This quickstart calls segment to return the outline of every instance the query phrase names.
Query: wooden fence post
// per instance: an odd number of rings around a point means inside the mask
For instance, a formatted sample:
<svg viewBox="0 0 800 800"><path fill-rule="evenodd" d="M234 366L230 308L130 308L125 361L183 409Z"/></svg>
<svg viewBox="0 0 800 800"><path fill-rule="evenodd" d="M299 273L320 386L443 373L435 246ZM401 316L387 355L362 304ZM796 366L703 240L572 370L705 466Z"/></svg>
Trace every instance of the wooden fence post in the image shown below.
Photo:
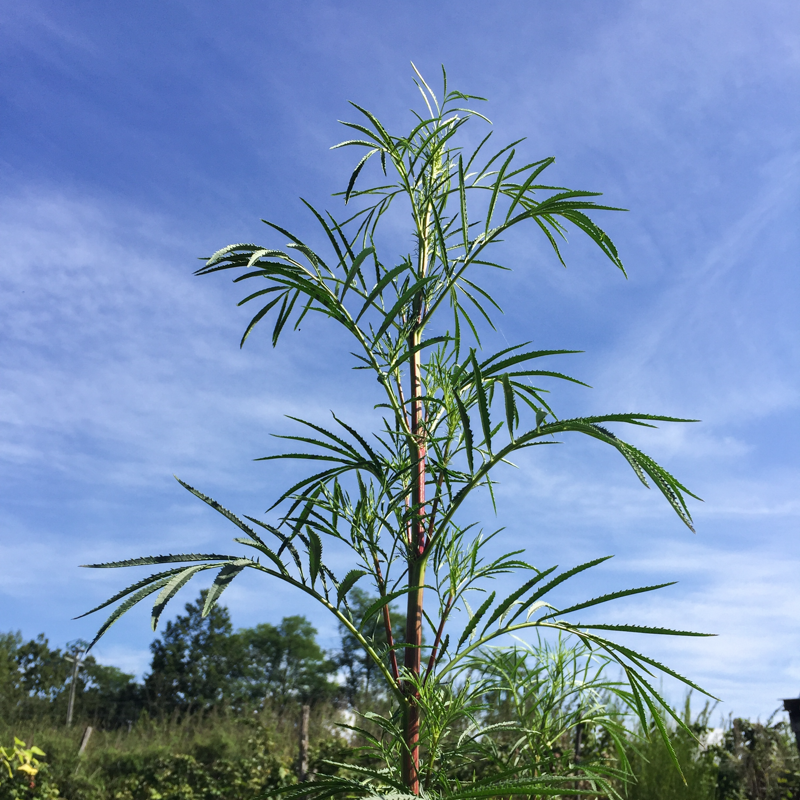
<svg viewBox="0 0 800 800"><path fill-rule="evenodd" d="M93 730L92 726L87 726L84 731L79 749L78 755L80 756L84 754L90 738L92 734Z"/></svg>
<svg viewBox="0 0 800 800"><path fill-rule="evenodd" d="M304 781L308 779L308 763L309 741L309 727L310 709L309 705L302 705L302 712L300 730L299 765L299 780Z"/></svg>

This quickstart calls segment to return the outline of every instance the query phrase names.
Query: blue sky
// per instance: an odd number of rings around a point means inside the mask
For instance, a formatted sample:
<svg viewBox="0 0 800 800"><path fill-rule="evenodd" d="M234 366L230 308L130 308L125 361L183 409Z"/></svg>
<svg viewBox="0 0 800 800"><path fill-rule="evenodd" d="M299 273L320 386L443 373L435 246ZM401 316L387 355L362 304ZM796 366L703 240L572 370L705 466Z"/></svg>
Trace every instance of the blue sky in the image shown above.
<svg viewBox="0 0 800 800"><path fill-rule="evenodd" d="M678 579L678 586L621 605L617 618L718 632L715 640L651 642L649 650L724 699L719 712L767 717L782 698L800 693L800 479L798 419L800 400L800 228L800 8L791 2L659 2L453 2L396 4L236 2L29 2L0 7L0 549L0 629L47 634L55 644L92 635L100 619L69 621L113 592L128 575L80 571L77 564L154 552L223 548L233 533L174 482L174 473L243 513L261 514L286 480L285 471L251 461L276 449L268 434L287 430L284 413L324 420L331 409L355 419L362 397L339 338L312 324L273 351L265 334L237 347L246 317L228 280L191 277L198 258L234 241L269 241L261 216L301 232L311 227L298 197L332 208L352 166L352 152L327 150L344 135L336 120L352 117L348 99L365 106L402 131L418 101L409 61L435 80L442 62L456 87L483 96L499 142L526 136L525 152L533 158L556 155L551 179L563 185L602 191L609 202L631 210L602 219L629 269L627 282L579 240L567 247L564 271L534 236L510 240L506 260L516 271L498 282L506 339L587 351L568 365L595 389L561 391L557 404L564 413L635 410L700 418L703 424L668 427L633 438L706 501L693 507L698 534L688 532L655 493L644 490L613 454L577 441L524 459L499 487L499 518L480 508L486 527L500 526L543 567L614 553L585 591ZM335 628L298 597L247 578L225 593L236 626L278 620L289 612L312 616L326 645L335 645ZM148 664L149 616L145 608L118 624L97 647L98 658L140 674Z"/></svg>

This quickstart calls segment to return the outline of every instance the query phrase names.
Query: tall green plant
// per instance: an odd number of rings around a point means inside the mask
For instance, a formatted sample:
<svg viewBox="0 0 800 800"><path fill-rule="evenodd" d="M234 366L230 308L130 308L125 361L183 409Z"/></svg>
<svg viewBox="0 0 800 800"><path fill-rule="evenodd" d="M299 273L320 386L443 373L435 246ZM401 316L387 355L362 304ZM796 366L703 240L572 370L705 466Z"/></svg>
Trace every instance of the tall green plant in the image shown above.
<svg viewBox="0 0 800 800"><path fill-rule="evenodd" d="M170 598L194 576L209 569L217 572L203 611L208 614L226 587L247 568L309 595L332 614L373 661L398 709L398 717L382 721L387 731L397 731L396 749L382 770L365 769L352 781L320 782L298 791L361 796L377 790L418 795L422 789L453 798L561 792L564 784L534 769L495 770L488 779L461 780L448 771L431 733L456 716L480 722L483 707L465 675L488 646L511 634L547 630L570 634L614 660L624 671L633 705L643 721L652 713L668 743L658 710L671 711L653 686L654 669L694 684L644 654L606 638L609 632L700 635L630 624L582 624L577 612L661 586L624 589L558 609L546 601L554 588L606 560L602 557L561 572L528 564L517 549L492 559L486 555L488 540L460 517L463 504L479 489L491 490L495 470L523 450L555 442L556 436L575 432L617 449L646 487L651 481L686 525L691 527L686 488L656 462L607 428L612 423L654 428L654 423L687 421L658 415L623 413L560 419L545 398L542 380L581 382L540 363L576 351L535 349L520 343L487 355L479 334L500 310L487 287L501 265L494 254L507 232L527 224L546 238L561 264L560 242L570 224L589 237L617 270L625 271L614 244L589 214L617 209L596 202L597 193L570 190L541 182L553 158L518 164L518 140L490 154L490 132L469 152L461 143L465 124L489 120L467 105L477 98L444 88L441 103L417 71L424 106L407 134L391 134L373 113L353 103L361 121L343 123L356 137L335 145L363 150L341 198L358 209L342 221L305 203L328 244L326 253L274 223L264 222L287 243L281 248L235 243L216 252L196 274L233 270L254 289L239 303L259 306L242 337L242 345L258 324L272 320L272 344L312 312L338 323L352 338L357 366L374 374L381 391L382 427L371 435L334 414L332 427L297 418L298 433L286 437L297 450L263 457L312 463L312 472L281 493L271 508L284 507L277 524L234 514L182 480L182 486L231 521L242 533L235 541L253 555L197 553L148 557L91 566L108 567L179 564L133 583L93 611L123 600L99 630L98 637L134 604L157 592L151 621L155 627ZM399 203L408 215L414 250L397 256L384 254L378 236L387 213ZM356 620L347 597L359 581L379 599ZM333 573L324 555L331 544L349 549L353 566L345 575ZM406 627L404 642L395 641L389 604L405 597ZM510 574L521 577L522 585L509 594L486 586L494 578ZM383 621L385 646L368 632L376 617ZM371 161L379 167L376 181L363 185ZM457 611L464 612L465 625L453 622Z"/></svg>

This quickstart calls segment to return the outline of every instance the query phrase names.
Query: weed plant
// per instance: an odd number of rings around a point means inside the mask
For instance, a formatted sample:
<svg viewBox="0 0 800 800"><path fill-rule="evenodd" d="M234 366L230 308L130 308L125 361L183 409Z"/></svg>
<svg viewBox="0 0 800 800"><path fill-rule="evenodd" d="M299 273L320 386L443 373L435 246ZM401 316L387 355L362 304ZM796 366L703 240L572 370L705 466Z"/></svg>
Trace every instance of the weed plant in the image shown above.
<svg viewBox="0 0 800 800"><path fill-rule="evenodd" d="M282 436L290 452L270 452L258 460L307 464L310 472L275 497L267 520L237 515L185 481L182 486L236 526L235 551L152 555L87 566L108 569L157 566L158 572L136 580L89 613L117 604L94 641L131 608L153 595L153 629L170 601L194 577L212 569L216 574L201 613L208 616L229 584L245 570L256 571L273 586L311 597L343 627L367 659L392 703L390 713L367 718L381 733L363 732L378 766L361 765L355 777L321 779L284 793L286 800L425 795L442 800L566 794L579 778L605 794L610 788L607 764L554 762L555 741L527 732L518 719L485 725L487 695L514 695L518 676L513 670L491 675L497 646L518 637L561 634L610 658L620 667L639 720L653 719L674 761L662 713L672 713L652 683L655 670L703 690L646 654L614 641L614 633L696 636L695 632L585 619L586 610L669 585L633 587L558 600L565 583L604 563L603 557L566 569L527 562L518 533L490 557L487 543L508 533L483 531L467 510L479 491L495 502L494 483L523 451L530 455L567 437L589 437L623 456L641 482L657 490L689 528L691 490L617 432L688 420L648 413L610 413L565 419L558 416L550 388L582 382L563 373L556 360L576 352L515 343L493 352L499 271L506 270L501 243L522 228L544 237L556 263L563 263L561 244L569 228L585 235L620 274L625 272L615 244L595 220L617 208L598 202L598 194L545 182L554 157L530 160L520 140L495 149L488 130L478 144L462 129L490 122L474 108L480 99L449 88L443 72L441 101L417 71L415 81L424 99L408 129L391 134L374 114L354 103L357 122L345 122L350 138L335 147L355 148L361 155L342 193L339 217L306 203L319 247L268 220L270 242L228 244L208 259L197 275L230 271L251 289L241 303L257 309L240 342L271 324L272 346L309 316L323 318L347 335L359 378L352 393L383 416L375 429L359 428L369 417L295 420L294 433ZM411 249L397 252L385 223L403 209ZM534 739L513 746L508 763L492 759L515 725L517 735ZM349 603L358 587L378 599L361 615ZM392 602L404 602L405 631L399 640ZM370 631L382 625L381 639Z"/></svg>

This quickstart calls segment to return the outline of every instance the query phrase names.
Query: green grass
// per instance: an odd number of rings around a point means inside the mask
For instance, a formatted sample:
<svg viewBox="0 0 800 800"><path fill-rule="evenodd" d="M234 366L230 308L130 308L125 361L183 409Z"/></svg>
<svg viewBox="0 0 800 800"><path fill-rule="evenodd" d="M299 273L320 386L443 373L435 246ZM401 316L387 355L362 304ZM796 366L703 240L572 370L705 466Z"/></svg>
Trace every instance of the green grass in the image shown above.
<svg viewBox="0 0 800 800"><path fill-rule="evenodd" d="M37 780L42 789L15 795L11 787L21 783L21 776L14 782L0 778L0 800L46 797L43 787L49 782L56 786L66 800L141 800L219 798L242 800L254 797L270 788L295 782L298 749L297 709L283 709L269 709L243 718L219 713L155 720L144 717L129 730L94 731L84 756L77 755L85 724L77 723L70 729L46 719L21 721L14 724L0 721L0 742L11 742L15 736L30 745L34 744L46 752L45 765ZM328 707L315 709L310 727L311 769L323 769L320 758L346 758L349 747L333 730L334 709Z"/></svg>

